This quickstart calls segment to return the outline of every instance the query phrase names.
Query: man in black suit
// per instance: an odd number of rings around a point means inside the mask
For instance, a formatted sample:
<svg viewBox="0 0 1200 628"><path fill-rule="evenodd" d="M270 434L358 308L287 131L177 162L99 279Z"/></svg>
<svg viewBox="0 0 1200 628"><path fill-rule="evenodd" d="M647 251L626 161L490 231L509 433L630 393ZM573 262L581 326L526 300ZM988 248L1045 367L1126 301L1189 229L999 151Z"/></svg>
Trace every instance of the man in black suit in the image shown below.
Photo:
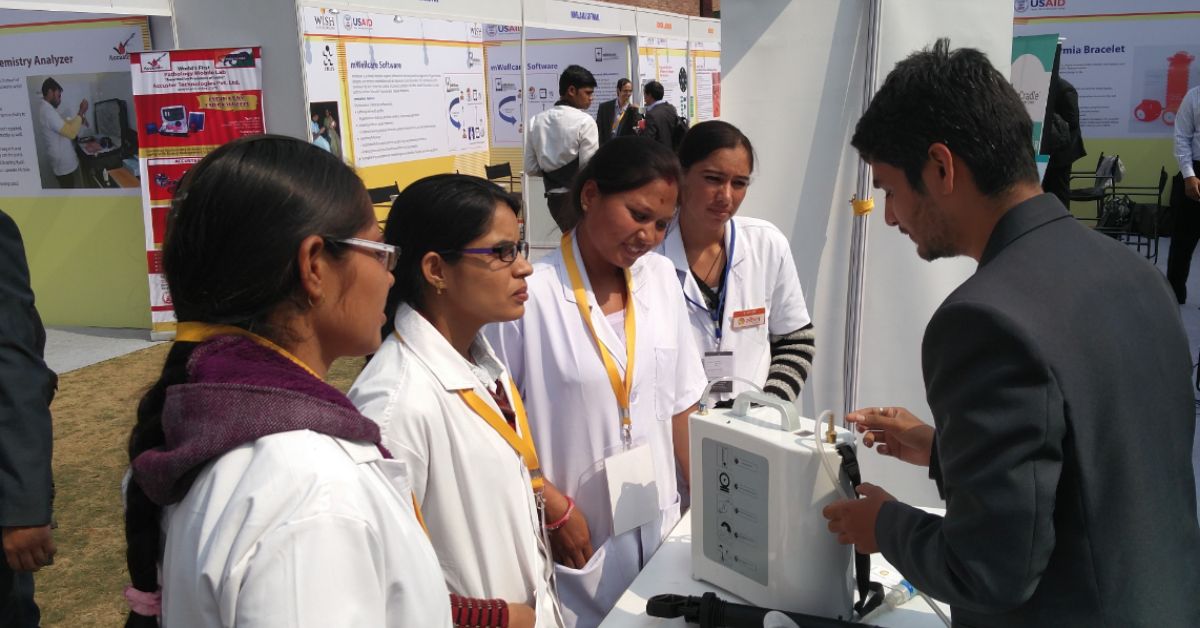
<svg viewBox="0 0 1200 628"><path fill-rule="evenodd" d="M1172 294L1159 271L1118 242L1077 223L1053 195L1041 193L1031 141L1032 123L1014 89L978 50L951 50L945 39L897 64L859 122L852 143L872 166L875 183L886 195L885 221L910 237L924 260L966 255L980 262L976 272L942 303L927 326L922 347L923 374L934 427L895 407L860 410L846 417L864 433L864 445L928 469L947 505L944 518L899 502L877 486L862 484L860 500L835 502L825 508L830 530L865 553L879 551L918 589L951 605L955 626L1200 626L1200 529L1191 456L1195 424L1188 344Z"/></svg>
<svg viewBox="0 0 1200 628"><path fill-rule="evenodd" d="M32 573L52 562L56 547L50 529L52 493L51 474L51 455L52 439L49 407L58 380L43 362L45 331L34 305L25 253L19 230L8 214L0 212L0 523L4 560L0 562L0 626L7 628L37 627L41 615L34 601Z"/></svg>
<svg viewBox="0 0 1200 628"><path fill-rule="evenodd" d="M673 135L679 115L675 107L664 99L665 88L657 81L650 81L644 86L645 118L641 135L664 144L668 148L674 150Z"/></svg>
<svg viewBox="0 0 1200 628"><path fill-rule="evenodd" d="M597 124L599 135L599 144L602 145L612 138L634 134L637 124L641 117L636 108L630 103L633 90L631 81L626 78L620 78L617 83L617 98L600 103L597 113Z"/></svg>
<svg viewBox="0 0 1200 628"><path fill-rule="evenodd" d="M1042 182L1042 188L1045 192L1054 194L1065 206L1069 207L1070 175L1072 164L1087 154L1082 140L1077 90L1067 81L1054 72L1051 81L1040 154L1049 156L1048 164Z"/></svg>

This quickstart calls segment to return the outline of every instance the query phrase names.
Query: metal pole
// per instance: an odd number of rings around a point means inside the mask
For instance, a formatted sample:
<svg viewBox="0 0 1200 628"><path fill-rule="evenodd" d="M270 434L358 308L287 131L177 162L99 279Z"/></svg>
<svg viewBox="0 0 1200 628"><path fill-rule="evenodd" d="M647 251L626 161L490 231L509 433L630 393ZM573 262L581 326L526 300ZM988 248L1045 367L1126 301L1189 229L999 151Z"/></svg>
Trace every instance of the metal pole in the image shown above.
<svg viewBox="0 0 1200 628"><path fill-rule="evenodd" d="M528 192L529 188L529 174L525 172L524 161L526 146L525 140L527 129L524 128L529 119L528 113L527 82L527 52L526 48L527 38L527 27L525 21L525 0L521 0L520 5L520 78L521 76L518 98L520 104L521 120L519 125L522 150L522 164L521 187L522 203L524 218L524 232L520 235L524 238L528 238L528 234L533 232L530 224L532 216L529 210L530 205Z"/></svg>
<svg viewBox="0 0 1200 628"><path fill-rule="evenodd" d="M868 245L868 224L869 214L856 213L853 219L847 298L847 321L844 352L844 397L843 416L857 408L863 299L865 268ZM863 91L863 112L868 107L875 93L880 29L881 0L868 0L867 13L867 49ZM858 168L855 199L866 199L870 197L872 179L871 166L860 158Z"/></svg>

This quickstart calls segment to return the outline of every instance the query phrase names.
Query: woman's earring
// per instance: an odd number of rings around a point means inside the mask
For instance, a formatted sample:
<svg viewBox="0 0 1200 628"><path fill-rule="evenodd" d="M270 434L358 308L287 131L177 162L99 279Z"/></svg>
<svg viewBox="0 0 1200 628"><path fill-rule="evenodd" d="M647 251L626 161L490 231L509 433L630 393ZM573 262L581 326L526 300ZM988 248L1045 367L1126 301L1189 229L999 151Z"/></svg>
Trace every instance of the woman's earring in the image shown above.
<svg viewBox="0 0 1200 628"><path fill-rule="evenodd" d="M439 283L436 287L436 291L437 295L442 295L444 287L444 283Z"/></svg>

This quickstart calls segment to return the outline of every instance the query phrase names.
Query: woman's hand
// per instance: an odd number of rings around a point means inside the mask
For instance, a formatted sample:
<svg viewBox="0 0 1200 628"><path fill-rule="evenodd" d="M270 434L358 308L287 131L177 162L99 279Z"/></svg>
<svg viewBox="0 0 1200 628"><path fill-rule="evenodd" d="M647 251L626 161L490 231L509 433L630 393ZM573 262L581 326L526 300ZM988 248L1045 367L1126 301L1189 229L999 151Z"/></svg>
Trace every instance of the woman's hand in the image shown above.
<svg viewBox="0 0 1200 628"><path fill-rule="evenodd" d="M562 526L554 530L548 530L552 555L555 562L574 569L581 569L591 557L593 553L590 537L590 531L585 517L580 509L575 508ZM557 522L566 514L569 503L566 497L548 481L545 486L545 515L547 523Z"/></svg>

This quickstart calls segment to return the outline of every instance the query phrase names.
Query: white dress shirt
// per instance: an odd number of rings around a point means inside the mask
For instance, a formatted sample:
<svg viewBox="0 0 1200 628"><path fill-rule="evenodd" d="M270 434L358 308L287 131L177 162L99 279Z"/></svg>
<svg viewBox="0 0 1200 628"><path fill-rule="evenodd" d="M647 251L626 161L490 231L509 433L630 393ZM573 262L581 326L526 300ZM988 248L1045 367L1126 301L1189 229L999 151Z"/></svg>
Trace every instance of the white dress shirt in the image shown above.
<svg viewBox="0 0 1200 628"><path fill-rule="evenodd" d="M1197 176L1194 167L1194 161L1200 160L1200 85L1189 90L1178 109L1174 123L1174 141L1175 155L1179 165L1180 171L1185 178Z"/></svg>
<svg viewBox="0 0 1200 628"><path fill-rule="evenodd" d="M534 116L527 127L524 160L525 171L530 175L539 176L562 167L578 157L581 170L599 148L599 135L595 120L583 110L564 104L559 104ZM565 192L566 188L554 188L546 192Z"/></svg>

